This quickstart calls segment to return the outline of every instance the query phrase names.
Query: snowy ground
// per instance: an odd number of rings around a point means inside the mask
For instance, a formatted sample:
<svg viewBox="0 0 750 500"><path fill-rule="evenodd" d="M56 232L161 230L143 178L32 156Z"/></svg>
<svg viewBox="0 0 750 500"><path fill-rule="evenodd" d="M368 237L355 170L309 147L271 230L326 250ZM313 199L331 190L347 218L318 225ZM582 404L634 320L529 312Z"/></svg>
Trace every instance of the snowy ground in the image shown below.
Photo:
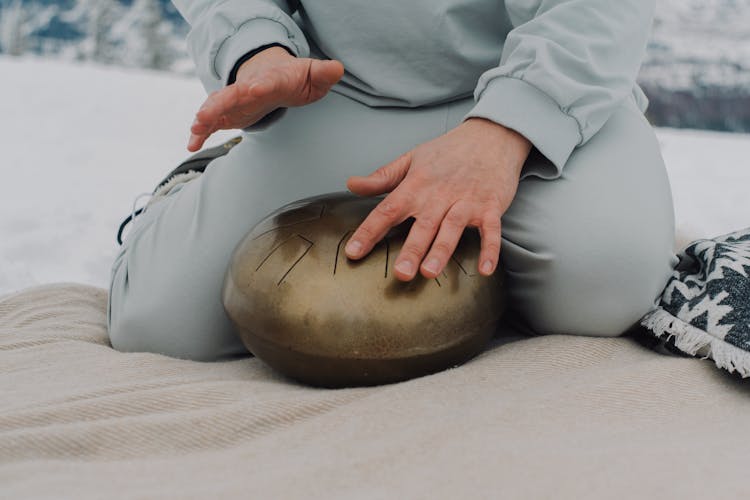
<svg viewBox="0 0 750 500"><path fill-rule="evenodd" d="M659 86L666 89L691 91L700 93L705 88L748 88L750 84L750 46L747 42L750 37L750 3L746 0L659 0L656 4L655 19L645 61L641 69L640 80L652 87Z"/></svg>
<svg viewBox="0 0 750 500"><path fill-rule="evenodd" d="M150 192L169 170L190 154L184 149L193 115L205 95L197 80L163 73L106 68L40 60L16 60L0 57L0 72L3 90L0 94L0 150L2 181L0 185L0 295L43 282L73 281L107 287L111 262L117 249L115 234L121 220L128 214L138 193ZM680 240L714 236L750 225L750 197L745 193L750 180L750 136L659 129L658 133L672 181ZM229 132L211 141L211 145L233 134ZM144 205L148 198L143 197L137 205Z"/></svg>

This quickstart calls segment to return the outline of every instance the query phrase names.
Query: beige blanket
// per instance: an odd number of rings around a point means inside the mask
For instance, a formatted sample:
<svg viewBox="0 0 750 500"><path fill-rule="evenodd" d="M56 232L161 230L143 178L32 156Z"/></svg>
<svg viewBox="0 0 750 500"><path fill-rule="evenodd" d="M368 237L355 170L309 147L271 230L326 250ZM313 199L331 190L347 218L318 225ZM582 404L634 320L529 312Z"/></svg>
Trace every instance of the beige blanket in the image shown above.
<svg viewBox="0 0 750 500"><path fill-rule="evenodd" d="M458 368L401 383L377 387L335 390L309 388L281 378L254 357L220 364L185 361L152 354L115 352L108 344L105 327L106 290L81 285L57 284L25 289L0 300L0 497L5 498L403 498L747 498L750 488L747 476L750 460L750 384L717 369L711 361L658 355L629 337L610 339L569 336L521 337L506 329L486 352Z"/></svg>

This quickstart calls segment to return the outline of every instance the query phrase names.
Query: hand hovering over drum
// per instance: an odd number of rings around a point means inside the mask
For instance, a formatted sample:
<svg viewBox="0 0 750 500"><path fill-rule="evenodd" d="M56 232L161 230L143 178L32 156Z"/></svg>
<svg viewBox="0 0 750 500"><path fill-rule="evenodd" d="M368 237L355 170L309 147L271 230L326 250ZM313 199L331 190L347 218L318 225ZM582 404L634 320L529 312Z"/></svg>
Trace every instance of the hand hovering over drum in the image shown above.
<svg viewBox="0 0 750 500"><path fill-rule="evenodd" d="M321 60L309 58L298 58L292 55L282 47L275 46L261 51L242 64L238 70L235 82L209 95L197 113L195 120L191 127L191 135L187 147L188 151L197 151L202 147L206 139L217 130L246 128L255 123L278 107L302 106L321 99L338 80L343 76L344 68L341 62L333 60Z"/></svg>
<svg viewBox="0 0 750 500"><path fill-rule="evenodd" d="M414 278L419 270L425 278L436 278L447 264L466 226L478 227L481 239L478 273L491 276L498 264L501 244L501 217L511 204L517 190L522 167L531 149L531 143L520 134L494 122L480 118L469 118L447 133L420 145L367 176L351 176L346 185L355 194L367 196L389 193L356 229L344 251L349 258L358 259L366 256L391 228L413 216L415 220L395 262L395 275L399 280L408 281Z"/></svg>

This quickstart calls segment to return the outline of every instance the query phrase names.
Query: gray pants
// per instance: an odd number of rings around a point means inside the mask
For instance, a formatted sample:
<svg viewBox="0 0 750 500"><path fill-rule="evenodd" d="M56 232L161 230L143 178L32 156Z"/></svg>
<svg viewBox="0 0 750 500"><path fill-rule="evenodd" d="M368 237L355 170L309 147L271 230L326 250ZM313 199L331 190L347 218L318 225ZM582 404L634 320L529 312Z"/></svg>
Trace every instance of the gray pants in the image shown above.
<svg viewBox="0 0 750 500"><path fill-rule="evenodd" d="M417 145L435 138L457 125L473 104L471 97L438 106L415 108L372 108L333 92L318 102L288 110L286 116L268 128L248 134L227 155L213 161L200 176L176 187L164 198L150 205L135 221L112 266L107 317L112 347L122 351L146 351L195 360L214 360L249 354L235 335L221 303L221 290L226 267L234 247L259 219L288 202L322 193L344 190L349 175L365 175ZM533 333L618 336L649 310L675 264L673 206L668 180L654 132L632 99L623 104L588 143L574 151L560 178L546 179L553 167L541 154L528 157L515 199L503 217L501 263L507 274L508 303Z"/></svg>

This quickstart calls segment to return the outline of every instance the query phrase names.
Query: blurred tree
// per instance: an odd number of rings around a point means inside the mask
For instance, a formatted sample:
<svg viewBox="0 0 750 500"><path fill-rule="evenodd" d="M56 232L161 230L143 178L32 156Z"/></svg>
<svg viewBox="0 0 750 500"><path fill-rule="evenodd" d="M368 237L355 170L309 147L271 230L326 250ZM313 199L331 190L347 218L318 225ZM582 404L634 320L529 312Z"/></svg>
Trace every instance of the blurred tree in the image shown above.
<svg viewBox="0 0 750 500"><path fill-rule="evenodd" d="M112 63L117 61L116 46L111 34L111 26L121 14L121 5L115 0L79 0L88 18L86 24L86 36L81 46L83 58L103 63Z"/></svg>
<svg viewBox="0 0 750 500"><path fill-rule="evenodd" d="M138 66L154 69L169 69L175 57L174 50L171 43L171 28L163 18L161 6L158 0L135 0L131 9L130 16L133 21L133 33L136 37L129 39L128 50L135 52L130 55Z"/></svg>
<svg viewBox="0 0 750 500"><path fill-rule="evenodd" d="M3 9L0 19L0 49L5 53L14 56L22 56L26 51L29 32L29 15L21 0L15 0L11 5Z"/></svg>

